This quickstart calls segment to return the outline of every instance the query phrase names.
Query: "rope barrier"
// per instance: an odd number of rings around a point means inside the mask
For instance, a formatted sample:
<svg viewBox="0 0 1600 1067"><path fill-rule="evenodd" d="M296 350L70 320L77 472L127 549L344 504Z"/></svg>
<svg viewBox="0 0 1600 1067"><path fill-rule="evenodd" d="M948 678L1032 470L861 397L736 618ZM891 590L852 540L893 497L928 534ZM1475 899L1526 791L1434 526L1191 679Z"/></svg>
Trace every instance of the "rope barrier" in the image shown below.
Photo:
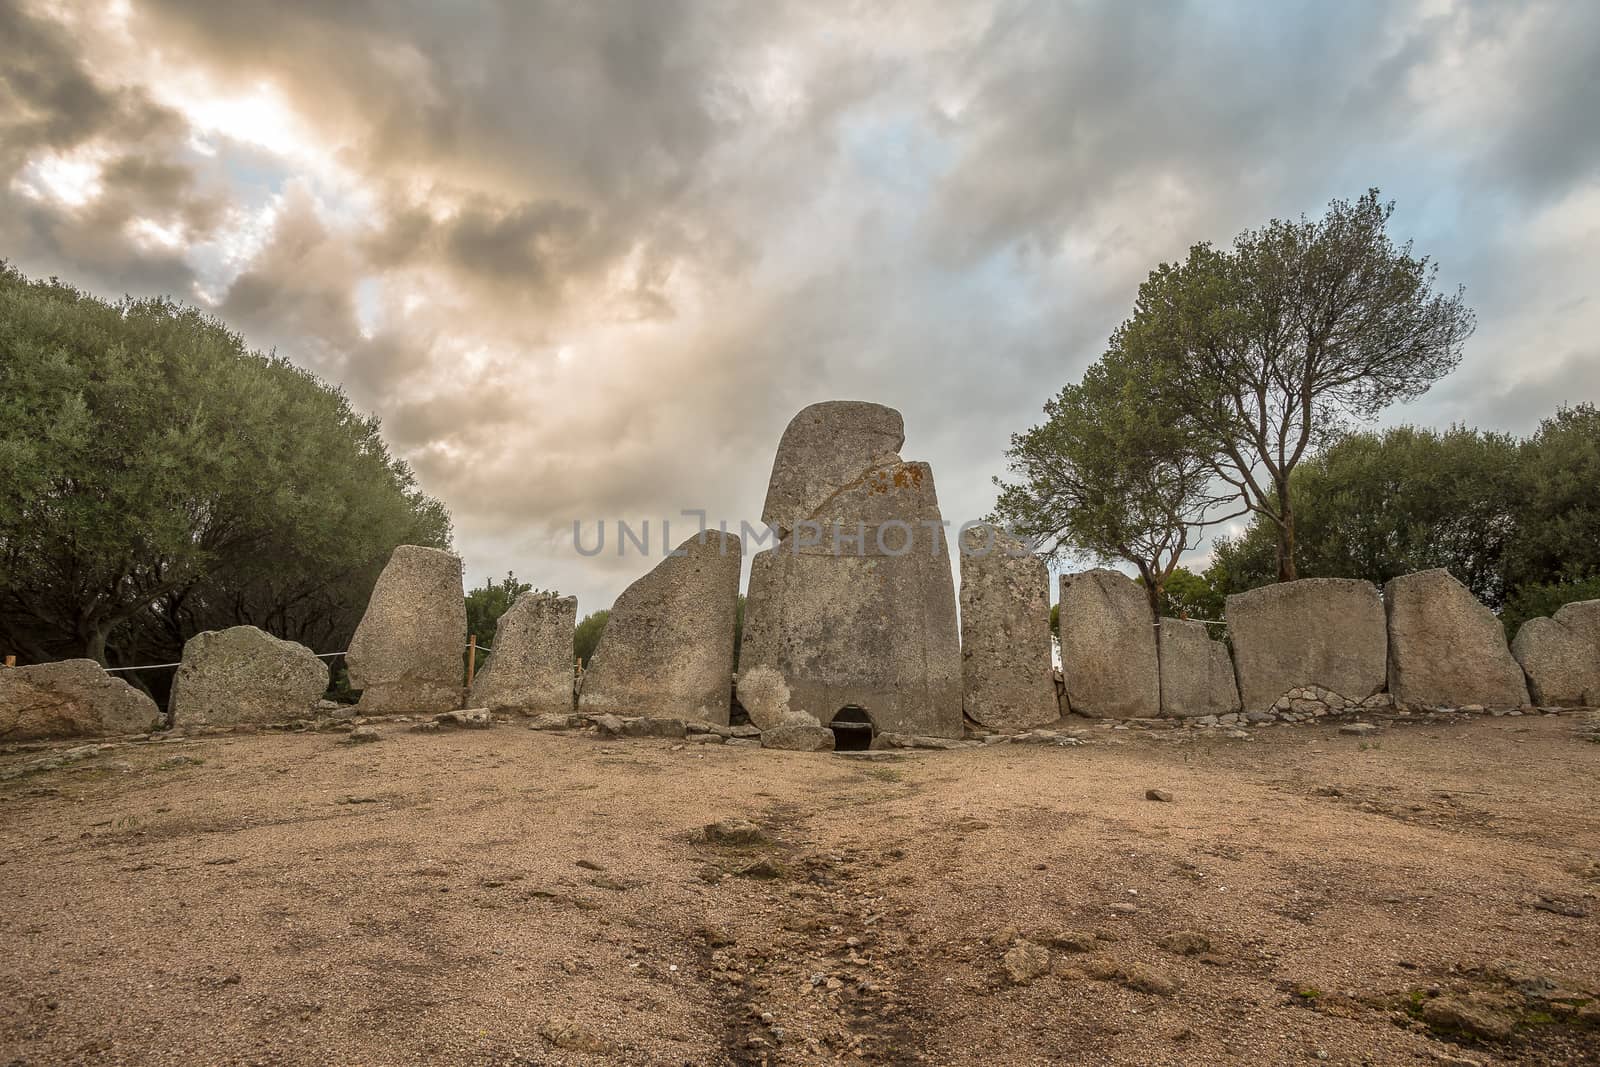
<svg viewBox="0 0 1600 1067"><path fill-rule="evenodd" d="M173 663L127 666L103 669L108 673L127 671L159 669L181 666L181 661ZM314 654L315 658L330 658L345 655L346 651Z"/></svg>
<svg viewBox="0 0 1600 1067"><path fill-rule="evenodd" d="M177 662L148 665L140 665L103 668L107 673L142 670L164 669L181 666L181 661ZM318 658L324 659L346 655L348 650L343 651L313 654ZM492 653L492 648L472 643L465 647L473 648L486 653Z"/></svg>

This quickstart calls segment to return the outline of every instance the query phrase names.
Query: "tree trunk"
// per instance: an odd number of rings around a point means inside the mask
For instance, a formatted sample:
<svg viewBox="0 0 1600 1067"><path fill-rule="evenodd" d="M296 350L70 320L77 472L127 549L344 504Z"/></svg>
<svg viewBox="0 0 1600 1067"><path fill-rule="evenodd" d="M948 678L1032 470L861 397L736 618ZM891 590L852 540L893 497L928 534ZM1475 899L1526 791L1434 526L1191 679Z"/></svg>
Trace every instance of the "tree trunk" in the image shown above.
<svg viewBox="0 0 1600 1067"><path fill-rule="evenodd" d="M1297 581L1297 569L1295 561L1295 520L1288 486L1286 481L1277 487L1281 523L1279 527L1277 551L1278 582Z"/></svg>
<svg viewBox="0 0 1600 1067"><path fill-rule="evenodd" d="M85 624L83 635L84 647L84 654L86 658L93 659L103 667L107 666L105 647L108 634L107 628L95 623Z"/></svg>

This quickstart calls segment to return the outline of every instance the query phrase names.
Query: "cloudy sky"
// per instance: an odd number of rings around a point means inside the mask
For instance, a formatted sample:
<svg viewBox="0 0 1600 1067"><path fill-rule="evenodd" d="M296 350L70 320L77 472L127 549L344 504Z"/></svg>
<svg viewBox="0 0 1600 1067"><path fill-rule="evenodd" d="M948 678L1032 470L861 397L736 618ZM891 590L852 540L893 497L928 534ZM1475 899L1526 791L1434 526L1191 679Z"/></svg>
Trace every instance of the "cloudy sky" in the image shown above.
<svg viewBox="0 0 1600 1067"><path fill-rule="evenodd" d="M374 3L0 0L0 254L30 274L56 274L107 296L169 294L209 308L246 336L343 385L452 512L470 580L505 572L580 596L581 612L604 606L649 564L637 557L582 559L572 549L572 520L653 519L696 507L732 522L758 519L774 444L793 412L823 398L873 399L905 413L907 458L931 461L947 519L986 513L1009 434L1035 422L1044 399L1095 359L1153 265L1272 217L1309 213L1375 185L1399 203L1393 230L1439 260L1444 285L1464 284L1480 323L1457 374L1390 420L1528 430L1560 402L1600 397L1600 3L1056 3L634 2Z"/></svg>

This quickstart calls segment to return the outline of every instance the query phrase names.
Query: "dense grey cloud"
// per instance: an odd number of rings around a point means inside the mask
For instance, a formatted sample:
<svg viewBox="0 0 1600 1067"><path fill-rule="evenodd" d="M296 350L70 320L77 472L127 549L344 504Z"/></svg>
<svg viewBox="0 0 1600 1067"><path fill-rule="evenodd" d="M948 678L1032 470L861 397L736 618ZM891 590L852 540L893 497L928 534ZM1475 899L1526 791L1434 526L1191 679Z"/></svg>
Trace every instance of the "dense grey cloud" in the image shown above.
<svg viewBox="0 0 1600 1067"><path fill-rule="evenodd" d="M773 447L789 415L811 401L845 397L888 402L907 416L906 456L932 461L946 514L958 521L986 513L1007 439L1098 355L1148 269L1187 248L1378 185L1400 202L1394 229L1440 260L1442 284L1465 283L1481 324L1458 373L1391 421L1467 421L1525 433L1558 402L1600 397L1600 307L1589 296L1600 232L1600 9L1583 3L1315 3L1232 9L1203 4L936 3L886 9L843 3L432 4L195 3L188 0L0 0L0 252L31 273L58 273L103 292L167 293L208 306L247 336L344 385L451 510L471 577L505 572L580 595L582 611L602 606L650 561L574 553L572 521L668 519L687 534L686 508L733 521L758 515Z"/></svg>

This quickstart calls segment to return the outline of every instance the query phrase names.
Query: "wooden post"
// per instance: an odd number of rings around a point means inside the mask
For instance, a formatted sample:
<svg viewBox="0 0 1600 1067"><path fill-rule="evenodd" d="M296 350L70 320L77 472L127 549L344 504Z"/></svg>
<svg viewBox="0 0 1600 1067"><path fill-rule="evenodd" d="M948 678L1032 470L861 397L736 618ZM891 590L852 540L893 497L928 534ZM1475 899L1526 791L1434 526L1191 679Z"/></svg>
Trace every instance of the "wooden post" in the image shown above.
<svg viewBox="0 0 1600 1067"><path fill-rule="evenodd" d="M473 682L475 671L475 663L477 647L476 642L476 634L469 635L468 652L467 677L467 686L470 688Z"/></svg>
<svg viewBox="0 0 1600 1067"><path fill-rule="evenodd" d="M9 668L16 666L16 655L5 655L4 665Z"/></svg>

